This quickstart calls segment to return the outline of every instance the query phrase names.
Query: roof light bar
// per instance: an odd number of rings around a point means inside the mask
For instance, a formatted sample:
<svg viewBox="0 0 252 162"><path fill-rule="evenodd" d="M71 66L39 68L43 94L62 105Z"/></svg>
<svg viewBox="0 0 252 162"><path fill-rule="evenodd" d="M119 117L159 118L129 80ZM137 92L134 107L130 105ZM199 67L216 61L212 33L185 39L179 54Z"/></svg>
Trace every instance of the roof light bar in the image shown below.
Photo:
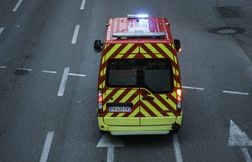
<svg viewBox="0 0 252 162"><path fill-rule="evenodd" d="M150 16L147 14L129 14L128 13L127 18L147 18Z"/></svg>
<svg viewBox="0 0 252 162"><path fill-rule="evenodd" d="M165 32L116 32L115 34L114 32L112 36L115 37L161 37L165 36Z"/></svg>

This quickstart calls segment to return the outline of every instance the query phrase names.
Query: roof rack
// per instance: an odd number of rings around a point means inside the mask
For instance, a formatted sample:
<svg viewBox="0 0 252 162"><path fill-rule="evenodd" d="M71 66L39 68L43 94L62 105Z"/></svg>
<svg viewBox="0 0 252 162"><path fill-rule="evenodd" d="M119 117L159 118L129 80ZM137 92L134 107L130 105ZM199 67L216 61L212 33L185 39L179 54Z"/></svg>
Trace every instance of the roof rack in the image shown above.
<svg viewBox="0 0 252 162"><path fill-rule="evenodd" d="M112 37L118 37L116 38L125 37L133 38L138 37L143 37L152 38L159 37L163 37L165 36L165 32L116 32L112 34Z"/></svg>

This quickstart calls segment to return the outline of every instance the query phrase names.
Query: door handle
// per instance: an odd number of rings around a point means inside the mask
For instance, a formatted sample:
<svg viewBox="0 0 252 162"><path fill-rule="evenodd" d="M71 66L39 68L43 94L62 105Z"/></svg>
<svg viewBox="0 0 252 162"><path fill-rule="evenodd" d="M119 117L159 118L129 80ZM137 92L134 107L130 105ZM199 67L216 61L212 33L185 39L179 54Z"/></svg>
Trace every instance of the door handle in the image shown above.
<svg viewBox="0 0 252 162"><path fill-rule="evenodd" d="M146 100L153 100L154 98L154 97L146 95L147 96L145 96L141 99Z"/></svg>

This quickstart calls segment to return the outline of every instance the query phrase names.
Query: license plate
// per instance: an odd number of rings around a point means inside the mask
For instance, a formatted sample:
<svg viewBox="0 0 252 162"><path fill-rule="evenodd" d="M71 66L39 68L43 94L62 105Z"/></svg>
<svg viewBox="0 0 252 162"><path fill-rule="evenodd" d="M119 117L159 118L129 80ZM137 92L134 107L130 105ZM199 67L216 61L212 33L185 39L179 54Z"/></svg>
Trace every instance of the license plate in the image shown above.
<svg viewBox="0 0 252 162"><path fill-rule="evenodd" d="M131 112L131 107L129 106L110 106L109 108L109 112L121 112L126 113L127 112Z"/></svg>

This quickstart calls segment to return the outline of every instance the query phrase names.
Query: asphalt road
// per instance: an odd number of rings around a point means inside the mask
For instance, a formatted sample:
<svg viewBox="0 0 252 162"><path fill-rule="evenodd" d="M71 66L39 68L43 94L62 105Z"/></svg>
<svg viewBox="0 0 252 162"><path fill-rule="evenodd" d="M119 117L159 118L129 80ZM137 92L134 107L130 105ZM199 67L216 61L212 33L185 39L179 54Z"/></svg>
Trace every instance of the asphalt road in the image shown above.
<svg viewBox="0 0 252 162"><path fill-rule="evenodd" d="M139 162L146 161L155 162L171 161L182 162L223 161L232 162L249 161L248 155L252 155L251 145L241 146L228 145L231 119L248 138L252 139L252 42L252 2L248 0L214 0L197 1L189 0L176 1L166 0L126 0L122 1L108 0L11 0L0 0L0 162L61 162L108 161L108 156L114 155L114 161L123 162L135 161ZM103 135L98 131L96 113L97 77L100 55L93 52L93 40L98 39L103 39L106 21L111 17L123 17L130 13L144 13L154 16L167 17L171 24L173 36L181 40L183 51L179 57L182 75L183 88L183 106L184 110L183 125L179 133L165 136L123 136L118 139L124 146L119 148L115 147L112 153L105 148L96 147ZM237 27L245 30L240 33L230 27ZM229 27L224 29L220 27Z"/></svg>

